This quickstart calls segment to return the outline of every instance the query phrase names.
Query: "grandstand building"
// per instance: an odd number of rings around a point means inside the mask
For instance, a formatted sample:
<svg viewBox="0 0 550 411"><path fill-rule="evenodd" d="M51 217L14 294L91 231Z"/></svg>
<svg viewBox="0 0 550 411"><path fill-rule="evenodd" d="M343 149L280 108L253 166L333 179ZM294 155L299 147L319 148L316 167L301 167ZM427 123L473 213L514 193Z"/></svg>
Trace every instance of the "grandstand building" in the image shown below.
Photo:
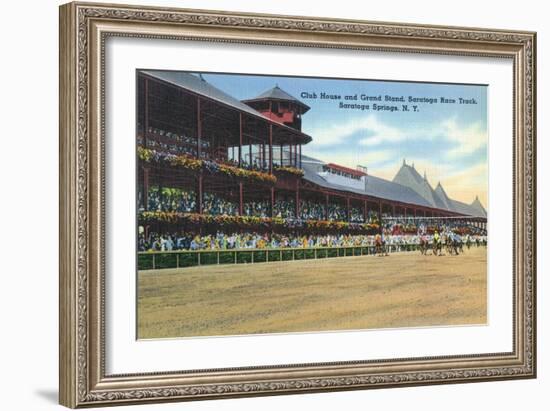
<svg viewBox="0 0 550 411"><path fill-rule="evenodd" d="M146 229L152 225L202 225L212 221L206 216L232 216L228 224L274 228L266 222L270 219L278 219L278 227L296 228L301 226L287 221L310 220L342 223L338 227L343 230L375 230L386 217L425 218L466 217L479 227L485 228L487 213L478 198L467 204L451 199L440 184L433 188L425 176L419 174L414 166L404 162L392 181L376 177L362 168L353 169L302 155L302 145L311 143L312 137L302 132L302 117L311 108L277 86L255 97L240 101L210 84L200 75L171 71L142 70L138 72L137 82L138 104L137 110L138 180L138 224ZM329 229L336 225L308 225L309 229Z"/></svg>

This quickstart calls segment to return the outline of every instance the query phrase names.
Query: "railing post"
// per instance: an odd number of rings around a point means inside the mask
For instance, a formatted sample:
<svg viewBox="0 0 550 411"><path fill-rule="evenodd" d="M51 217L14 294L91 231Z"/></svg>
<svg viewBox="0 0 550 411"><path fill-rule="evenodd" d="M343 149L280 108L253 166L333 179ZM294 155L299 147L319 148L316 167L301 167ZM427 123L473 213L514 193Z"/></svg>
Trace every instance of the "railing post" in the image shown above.
<svg viewBox="0 0 550 411"><path fill-rule="evenodd" d="M178 252L176 255L176 268L179 268L180 264L180 255Z"/></svg>
<svg viewBox="0 0 550 411"><path fill-rule="evenodd" d="M153 256L153 269L156 269L156 254L151 255Z"/></svg>
<svg viewBox="0 0 550 411"><path fill-rule="evenodd" d="M202 265L201 264L201 253L200 250L197 254L198 258L198 266Z"/></svg>

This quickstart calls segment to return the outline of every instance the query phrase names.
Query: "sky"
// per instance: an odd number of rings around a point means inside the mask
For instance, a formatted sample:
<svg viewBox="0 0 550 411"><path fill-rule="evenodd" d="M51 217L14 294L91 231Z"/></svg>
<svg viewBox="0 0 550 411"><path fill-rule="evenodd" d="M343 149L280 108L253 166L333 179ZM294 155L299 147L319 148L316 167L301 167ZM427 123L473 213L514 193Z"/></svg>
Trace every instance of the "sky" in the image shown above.
<svg viewBox="0 0 550 411"><path fill-rule="evenodd" d="M420 174L426 173L429 183L435 188L439 181L450 197L469 204L478 196L483 205L487 205L488 176L487 171L487 85L468 85L336 79L202 73L205 80L239 100L253 98L276 85L312 108L302 116L302 131L311 136L312 142L302 147L303 154L322 160L354 168L358 165L366 166L370 175L392 180L404 161L413 165ZM361 100L361 96L372 97L381 97L383 101ZM402 101L386 101L386 96L406 100ZM340 104L362 106L362 110ZM409 101L409 97L423 100ZM407 105L408 111L403 111L403 105ZM397 109L384 109L384 106Z"/></svg>

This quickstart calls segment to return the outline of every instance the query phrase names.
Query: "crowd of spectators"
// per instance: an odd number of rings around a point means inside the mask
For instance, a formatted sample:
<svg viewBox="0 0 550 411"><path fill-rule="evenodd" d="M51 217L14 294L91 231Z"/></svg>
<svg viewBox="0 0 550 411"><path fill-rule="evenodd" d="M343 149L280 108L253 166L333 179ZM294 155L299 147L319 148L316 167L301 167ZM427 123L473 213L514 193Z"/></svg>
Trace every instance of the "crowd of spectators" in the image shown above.
<svg viewBox="0 0 550 411"><path fill-rule="evenodd" d="M350 222L355 223L364 223L365 221L364 210L360 208L354 207L350 207Z"/></svg>
<svg viewBox="0 0 550 411"><path fill-rule="evenodd" d="M265 172L269 172L269 165L266 161L261 162L259 158L255 158L251 161L248 160L248 158L242 158L240 167L248 170ZM227 158L219 161L223 163L231 166L238 167L239 165L238 159ZM274 168L276 166L275 161L273 164Z"/></svg>
<svg viewBox="0 0 550 411"><path fill-rule="evenodd" d="M201 235L189 232L175 233L160 235L152 232L147 238L140 231L139 246L139 251L146 251L150 250L159 251L186 250L220 250L243 249L282 248L332 247L368 246L374 244L374 236L358 235L298 235L269 233L262 234L253 232L247 233L236 233L226 234L219 232L214 235L210 234Z"/></svg>
<svg viewBox="0 0 550 411"><path fill-rule="evenodd" d="M280 218L296 218L295 209L295 204L294 200L289 200L282 198L277 198L275 201L273 213L274 216Z"/></svg>
<svg viewBox="0 0 550 411"><path fill-rule="evenodd" d="M317 202L306 200L302 200L300 203L300 218L304 220L325 220L325 206Z"/></svg>
<svg viewBox="0 0 550 411"><path fill-rule="evenodd" d="M368 209L367 216L367 223L374 223L378 224L379 222L378 212L374 210Z"/></svg>
<svg viewBox="0 0 550 411"><path fill-rule="evenodd" d="M195 191L191 190L184 190L177 188L155 187L150 187L148 193L148 210L153 211L178 212L196 212L196 201L197 199ZM138 200L139 204L144 204L141 200L142 193L140 191Z"/></svg>
<svg viewBox="0 0 550 411"><path fill-rule="evenodd" d="M216 215L238 215L239 209L238 203L234 201L231 201L218 195L214 193L205 192L203 195L202 205L203 207L203 214Z"/></svg>
<svg viewBox="0 0 550 411"><path fill-rule="evenodd" d="M431 234L435 231L442 232L452 232L460 234L467 234L481 236L486 235L487 229L475 225L467 219L453 218L444 219L424 218L402 217L386 218L383 228L392 234L407 234L416 233L420 235L425 234Z"/></svg>
<svg viewBox="0 0 550 411"><path fill-rule="evenodd" d="M347 221L347 209L343 205L336 203L330 203L328 207L328 220L331 221Z"/></svg>
<svg viewBox="0 0 550 411"><path fill-rule="evenodd" d="M137 141L138 145L151 149L168 152L179 155L186 155L197 158L197 138L185 134L181 134L175 133L154 127L149 127L147 135L146 145L143 133L143 128L141 124L138 124L138 134ZM249 170L268 172L269 168L269 164L267 160L269 155L266 148L266 158L261 160L260 153L256 150L251 157L247 149L243 146L243 156L240 167ZM210 141L204 138L201 141L201 158L204 159L210 158L219 162L237 167L239 163L235 157L231 158L225 152L220 158L212 153ZM274 158L273 161L273 167L278 167L281 163Z"/></svg>
<svg viewBox="0 0 550 411"><path fill-rule="evenodd" d="M146 148L168 151L175 154L186 154L197 158L197 139L188 135L175 133L154 127L149 127L148 132ZM204 139L201 142L202 157L206 158L206 150L210 149L210 144L208 140ZM143 129L142 125L138 125L138 136L137 140L138 144L144 146Z"/></svg>
<svg viewBox="0 0 550 411"><path fill-rule="evenodd" d="M257 201L248 201L244 202L243 207L243 213L245 216L268 217L270 216L270 203L265 200L261 200Z"/></svg>
<svg viewBox="0 0 550 411"><path fill-rule="evenodd" d="M435 230L441 231L451 231L462 235L466 234L482 236L486 234L486 229L472 224L466 219L444 219L401 217L392 217L383 214L383 227L386 233L391 235L432 234ZM197 212L197 195L195 190L152 186L148 190L148 211L154 211L190 213ZM238 215L239 209L238 202L208 191L203 193L203 213L211 215ZM318 202L303 199L300 204L300 220L325 220L325 205ZM266 200L247 200L243 205L243 214L247 216L270 217L270 202ZM273 216L281 218L290 219L295 218L295 202L291 199L277 198L274 204ZM330 221L347 221L347 209L341 205L336 203L329 205L328 216ZM355 207L350 207L350 222L355 223L364 223L363 210ZM377 222L378 217L376 212L369 210L368 223ZM143 210L142 194L141 190L137 195L141 210Z"/></svg>
<svg viewBox="0 0 550 411"><path fill-rule="evenodd" d="M139 251L205 250L261 249L270 248L301 248L324 247L375 247L376 235L325 234L321 235L302 235L252 232L242 233L221 233L200 235L196 233L186 232L164 234L152 233L145 237L143 229L140 229L138 245ZM389 252L412 251L420 244L422 239L426 240L431 243L434 235L396 235L390 234L388 230L384 230L382 238ZM487 237L483 235L467 235L458 238L466 245L486 245Z"/></svg>

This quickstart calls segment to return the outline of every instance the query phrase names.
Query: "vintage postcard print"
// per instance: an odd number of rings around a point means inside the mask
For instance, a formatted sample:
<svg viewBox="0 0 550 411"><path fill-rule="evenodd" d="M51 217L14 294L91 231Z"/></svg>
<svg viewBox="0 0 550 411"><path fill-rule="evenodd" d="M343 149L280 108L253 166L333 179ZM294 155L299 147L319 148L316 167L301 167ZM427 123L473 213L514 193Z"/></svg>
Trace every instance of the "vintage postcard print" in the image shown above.
<svg viewBox="0 0 550 411"><path fill-rule="evenodd" d="M137 336L141 339L464 325L487 324L487 140L487 86L482 84L457 84L207 73L145 69L136 71L137 93L136 152L137 160Z"/></svg>

